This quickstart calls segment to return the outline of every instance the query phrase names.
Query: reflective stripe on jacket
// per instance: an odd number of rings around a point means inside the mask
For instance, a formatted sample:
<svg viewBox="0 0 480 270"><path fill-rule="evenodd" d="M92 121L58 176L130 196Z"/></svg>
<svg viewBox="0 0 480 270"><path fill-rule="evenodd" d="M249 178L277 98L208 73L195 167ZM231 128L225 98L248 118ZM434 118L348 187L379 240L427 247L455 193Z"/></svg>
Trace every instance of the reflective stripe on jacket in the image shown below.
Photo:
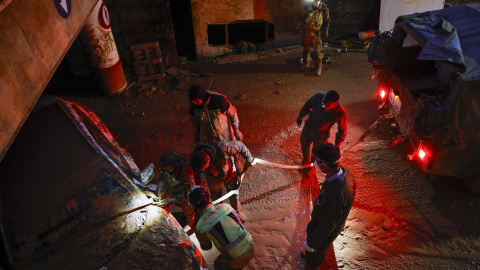
<svg viewBox="0 0 480 270"><path fill-rule="evenodd" d="M196 232L204 235L213 242L216 248L222 252L226 252L234 258L238 257L245 253L250 247L252 240L251 236L243 226L239 216L229 204L218 204L216 205L208 205L205 209L196 226Z"/></svg>

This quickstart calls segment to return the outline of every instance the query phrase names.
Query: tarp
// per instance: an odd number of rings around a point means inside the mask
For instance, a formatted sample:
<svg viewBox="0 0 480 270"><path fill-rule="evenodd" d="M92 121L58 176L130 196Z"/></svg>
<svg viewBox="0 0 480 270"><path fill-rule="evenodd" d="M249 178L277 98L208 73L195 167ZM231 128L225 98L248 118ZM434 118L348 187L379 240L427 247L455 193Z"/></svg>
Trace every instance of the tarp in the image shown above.
<svg viewBox="0 0 480 270"><path fill-rule="evenodd" d="M455 64L456 71L462 73L462 77L464 81L475 80L480 80L480 55L478 52L480 45L480 3L473 3L454 7L404 16L400 16L395 23L400 25L402 21L406 22L402 28L408 33L417 32L412 37L419 35L423 38L416 40L423 48L418 60L437 60L446 61ZM422 44L424 40L426 43Z"/></svg>
<svg viewBox="0 0 480 270"><path fill-rule="evenodd" d="M480 47L480 3L473 3L449 8L398 17L395 24L403 30L422 47L418 60L431 60L435 61L439 79L444 78L449 86L446 101L450 107L448 121L439 128L446 130L446 140L437 142L438 147L438 157L431 169L431 173L436 174L462 177L469 177L476 174L480 171Z"/></svg>

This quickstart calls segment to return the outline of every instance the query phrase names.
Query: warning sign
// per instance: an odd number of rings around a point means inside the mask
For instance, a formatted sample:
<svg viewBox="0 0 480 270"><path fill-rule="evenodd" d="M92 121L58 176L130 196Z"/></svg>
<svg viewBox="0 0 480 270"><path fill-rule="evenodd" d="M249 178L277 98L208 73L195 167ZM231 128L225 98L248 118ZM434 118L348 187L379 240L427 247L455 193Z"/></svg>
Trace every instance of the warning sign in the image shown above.
<svg viewBox="0 0 480 270"><path fill-rule="evenodd" d="M106 29L109 29L110 27L110 17L107 6L103 1L100 7L98 18L100 26Z"/></svg>
<svg viewBox="0 0 480 270"><path fill-rule="evenodd" d="M58 13L64 18L68 18L71 12L71 0L53 0L55 6Z"/></svg>

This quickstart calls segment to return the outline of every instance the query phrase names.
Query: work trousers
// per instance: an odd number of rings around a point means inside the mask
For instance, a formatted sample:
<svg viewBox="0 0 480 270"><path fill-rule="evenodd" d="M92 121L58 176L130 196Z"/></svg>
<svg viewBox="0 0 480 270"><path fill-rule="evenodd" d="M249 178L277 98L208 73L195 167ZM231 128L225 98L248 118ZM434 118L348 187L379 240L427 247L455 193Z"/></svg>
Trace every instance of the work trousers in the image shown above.
<svg viewBox="0 0 480 270"><path fill-rule="evenodd" d="M320 249L316 249L316 251L312 252L305 251L306 255L305 262L305 270L316 270L324 263L326 255L326 253L331 244L331 243L325 247L321 247Z"/></svg>
<svg viewBox="0 0 480 270"><path fill-rule="evenodd" d="M316 128L310 128L306 126L303 127L300 138L301 148L304 149L309 149L313 142L313 148L325 143L328 140L330 132L328 131L320 131Z"/></svg>
<svg viewBox="0 0 480 270"><path fill-rule="evenodd" d="M228 253L224 252L220 254L218 258L214 261L214 269L217 270L229 270L242 269L248 265L248 264L254 256L255 254L255 245L253 241L252 241L250 245L250 248L243 254L236 258L232 258Z"/></svg>
<svg viewBox="0 0 480 270"><path fill-rule="evenodd" d="M232 190L238 189L240 185L240 180L238 176L236 171L232 172L223 179L209 179L207 176L207 183L211 196L212 202L216 200L222 196L222 186L225 186L227 193ZM238 195L235 194L230 197L230 205L238 212L240 209L240 207L238 199Z"/></svg>
<svg viewBox="0 0 480 270"><path fill-rule="evenodd" d="M309 57L311 45L313 47L314 55L314 61L316 70L320 69L322 66L322 57L321 53L322 45L322 41L320 35L320 31L315 32L311 32L311 31L307 29L305 35L303 43L304 49L302 56L303 57L304 65L306 68L309 64Z"/></svg>
<svg viewBox="0 0 480 270"><path fill-rule="evenodd" d="M195 215L194 209L193 208L188 202L188 200L183 200L185 201L175 201L174 204L180 207L181 207L183 214L185 215L187 224L191 224L193 222Z"/></svg>

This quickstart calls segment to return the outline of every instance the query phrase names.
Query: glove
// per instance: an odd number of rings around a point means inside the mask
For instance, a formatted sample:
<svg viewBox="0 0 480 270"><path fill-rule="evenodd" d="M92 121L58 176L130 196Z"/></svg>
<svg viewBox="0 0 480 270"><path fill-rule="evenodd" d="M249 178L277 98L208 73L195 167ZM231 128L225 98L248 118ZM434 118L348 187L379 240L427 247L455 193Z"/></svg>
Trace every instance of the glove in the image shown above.
<svg viewBox="0 0 480 270"><path fill-rule="evenodd" d="M315 252L315 249L312 248L308 246L307 241L305 241L303 245L304 250L308 252Z"/></svg>
<svg viewBox="0 0 480 270"><path fill-rule="evenodd" d="M170 206L175 200L172 198L168 198L166 199L160 199L158 203L159 206L163 208L166 208Z"/></svg>
<svg viewBox="0 0 480 270"><path fill-rule="evenodd" d="M249 167L251 167L256 164L255 159L252 157L250 157L245 163L243 167L242 174L243 174L247 171Z"/></svg>
<svg viewBox="0 0 480 270"><path fill-rule="evenodd" d="M298 128L299 127L301 127L302 123L302 119L298 118L297 121Z"/></svg>
<svg viewBox="0 0 480 270"><path fill-rule="evenodd" d="M239 129L235 129L234 131L234 135L235 137L238 141L242 141L243 139L243 135L240 131Z"/></svg>

